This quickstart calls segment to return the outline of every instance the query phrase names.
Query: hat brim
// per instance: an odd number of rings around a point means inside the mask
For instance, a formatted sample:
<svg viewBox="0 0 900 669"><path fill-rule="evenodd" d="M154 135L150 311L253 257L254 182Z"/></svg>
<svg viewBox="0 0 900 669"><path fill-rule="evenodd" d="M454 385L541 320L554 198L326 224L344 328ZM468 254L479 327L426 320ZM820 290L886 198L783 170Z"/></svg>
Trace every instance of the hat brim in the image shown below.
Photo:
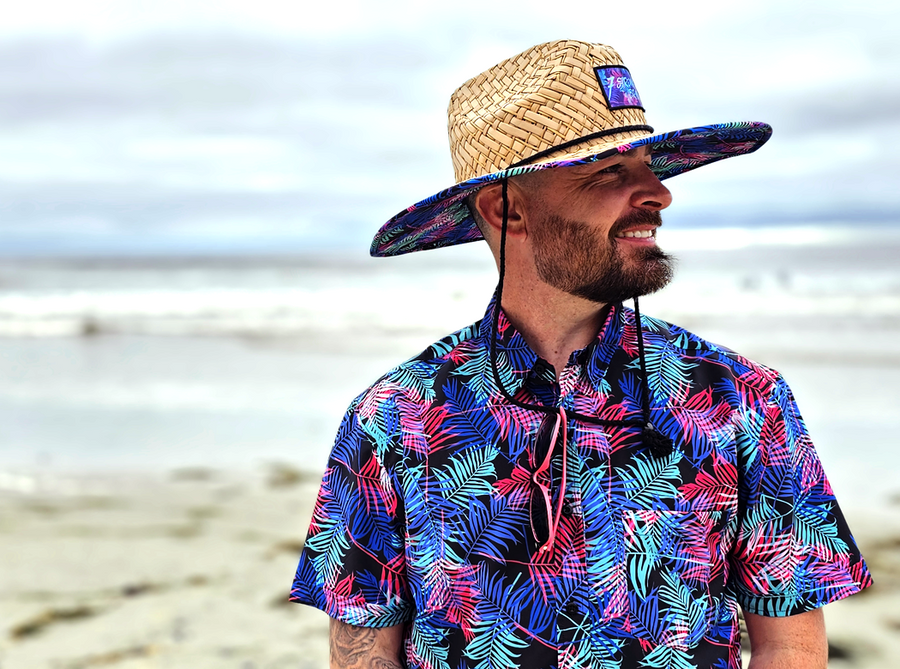
<svg viewBox="0 0 900 669"><path fill-rule="evenodd" d="M589 163L641 146L649 146L652 154L651 168L661 181L716 161L755 151L769 139L772 129L768 124L757 122L736 122L695 127L661 134L632 133L627 137L608 137L598 142L585 144L534 164L508 169L474 178L457 184L413 205L397 214L381 227L371 245L370 252L373 257L386 257L476 241L483 238L465 202L465 197L475 189L496 181L523 173Z"/></svg>

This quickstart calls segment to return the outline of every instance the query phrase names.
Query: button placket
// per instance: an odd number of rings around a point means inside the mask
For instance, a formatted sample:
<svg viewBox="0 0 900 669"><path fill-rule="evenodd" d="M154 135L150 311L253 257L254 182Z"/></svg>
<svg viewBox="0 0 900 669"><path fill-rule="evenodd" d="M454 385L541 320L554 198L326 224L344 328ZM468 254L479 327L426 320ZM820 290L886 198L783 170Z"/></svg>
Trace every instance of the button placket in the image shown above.
<svg viewBox="0 0 900 669"><path fill-rule="evenodd" d="M560 573L559 578L579 578L575 574L586 573L586 555L580 547L585 545L584 541L574 539L579 535L585 539L585 529L581 512L581 491L580 480L586 463L578 446L581 431L577 425L569 430L567 447L568 451L568 468L567 485L562 502L562 515L566 520L561 524L566 528L567 540L560 547L568 566ZM565 599L557 603L557 612L558 638L560 646L560 663L565 662L566 650L581 642L581 637L587 633L585 599L590 594L585 590L586 584L581 582L573 588L571 582L559 581L557 585L557 592L567 592ZM568 573L567 577L562 572Z"/></svg>

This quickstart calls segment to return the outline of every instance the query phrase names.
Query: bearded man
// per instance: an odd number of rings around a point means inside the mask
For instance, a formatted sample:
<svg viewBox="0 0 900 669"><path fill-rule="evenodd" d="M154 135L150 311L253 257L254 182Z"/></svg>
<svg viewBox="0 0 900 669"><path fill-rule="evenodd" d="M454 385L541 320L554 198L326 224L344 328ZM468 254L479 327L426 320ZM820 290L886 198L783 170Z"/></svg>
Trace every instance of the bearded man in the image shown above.
<svg viewBox="0 0 900 669"><path fill-rule="evenodd" d="M372 255L387 256L486 238L499 268L498 288L482 320L449 336L391 371L353 401L337 434L292 590L292 600L319 607L331 617L331 667L450 668L741 667L739 613L743 612L752 648L751 667L825 667L828 655L821 606L869 587L872 579L844 521L787 385L778 373L675 326L640 314L637 297L660 289L671 279L671 259L655 245L662 212L673 200L662 180L711 162L756 150L772 132L764 123L731 123L657 134L645 122L641 99L617 52L606 46L566 40L536 46L468 81L451 98L449 131L458 184L394 216L374 238Z"/></svg>

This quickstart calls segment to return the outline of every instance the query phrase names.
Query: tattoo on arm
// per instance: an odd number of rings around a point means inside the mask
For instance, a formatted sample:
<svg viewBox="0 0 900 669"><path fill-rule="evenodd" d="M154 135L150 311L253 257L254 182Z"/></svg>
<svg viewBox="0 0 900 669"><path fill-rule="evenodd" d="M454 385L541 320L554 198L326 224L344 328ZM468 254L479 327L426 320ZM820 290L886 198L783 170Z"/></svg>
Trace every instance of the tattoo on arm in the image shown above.
<svg viewBox="0 0 900 669"><path fill-rule="evenodd" d="M337 621L331 620L330 647L332 660L337 662L338 667L354 667L362 657L369 653L374 646L376 630L371 628L359 627Z"/></svg>
<svg viewBox="0 0 900 669"><path fill-rule="evenodd" d="M402 666L398 663L392 660L390 660L383 658L379 657L373 659L368 666L372 669L402 669Z"/></svg>
<svg viewBox="0 0 900 669"><path fill-rule="evenodd" d="M386 651L378 642L379 629L355 626L333 619L330 623L330 661L331 669L403 669L402 665L394 659L385 657Z"/></svg>

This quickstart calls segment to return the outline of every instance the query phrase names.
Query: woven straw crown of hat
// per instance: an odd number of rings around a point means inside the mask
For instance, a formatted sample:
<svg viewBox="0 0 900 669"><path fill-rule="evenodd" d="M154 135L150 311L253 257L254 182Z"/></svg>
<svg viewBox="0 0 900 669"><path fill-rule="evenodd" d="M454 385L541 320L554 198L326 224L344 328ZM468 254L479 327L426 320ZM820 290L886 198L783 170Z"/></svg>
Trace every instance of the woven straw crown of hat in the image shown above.
<svg viewBox="0 0 900 669"><path fill-rule="evenodd" d="M628 69L612 47L571 40L560 40L535 46L502 62L466 82L452 94L448 111L448 130L456 184L397 213L377 232L370 251L373 256L389 256L483 239L465 202L465 197L480 186L525 172L582 164L645 145L652 151L651 168L661 180L725 158L753 152L768 140L772 127L760 122L739 122L707 125L654 135L644 116L644 108Z"/></svg>
<svg viewBox="0 0 900 669"><path fill-rule="evenodd" d="M575 141L586 143L575 151L564 148L541 158L545 161L560 155L572 156L596 154L598 147L612 147L634 138L650 136L643 109L636 106L612 109L599 84L595 68L612 67L625 68L619 55L612 47L575 41L558 41L536 46L493 67L462 85L451 97L448 113L448 125L452 159L457 182L462 182L487 174L498 172L549 149ZM584 142L583 137L622 128L629 130L602 136L604 141Z"/></svg>

